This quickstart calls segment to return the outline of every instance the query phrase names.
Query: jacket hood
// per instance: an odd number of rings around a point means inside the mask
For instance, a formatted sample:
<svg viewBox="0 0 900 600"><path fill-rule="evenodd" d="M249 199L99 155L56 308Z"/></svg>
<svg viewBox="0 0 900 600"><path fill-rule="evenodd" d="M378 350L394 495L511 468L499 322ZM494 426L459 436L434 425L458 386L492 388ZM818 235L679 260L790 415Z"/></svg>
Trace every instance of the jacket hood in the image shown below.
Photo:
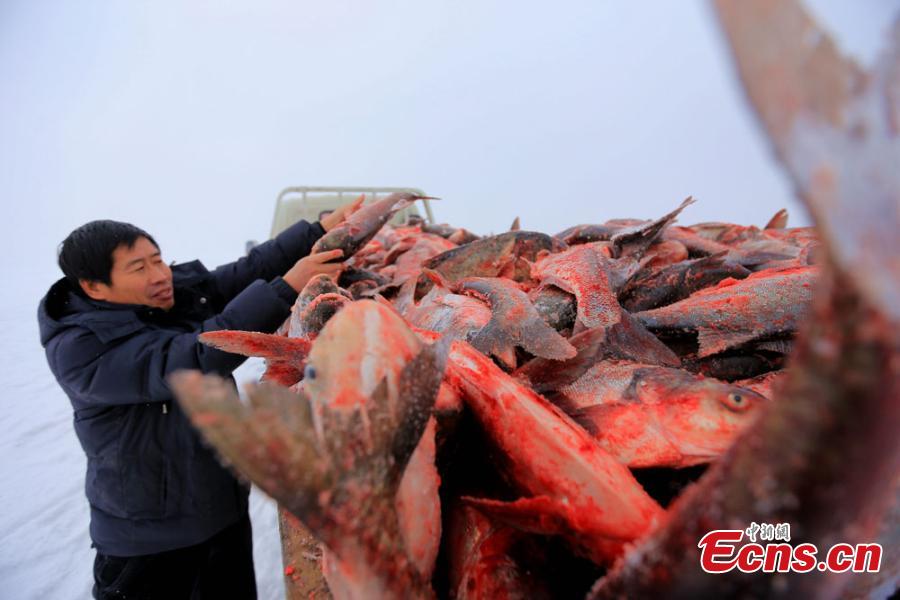
<svg viewBox="0 0 900 600"><path fill-rule="evenodd" d="M139 315L154 309L145 305L118 304L93 300L76 291L73 285L65 278L61 278L51 286L46 295L41 299L38 309L38 320L41 344L46 347L50 340L63 331L72 327L84 327L89 329L104 343L129 334L145 326ZM173 285L176 289L185 286L209 273L199 260L173 266Z"/></svg>

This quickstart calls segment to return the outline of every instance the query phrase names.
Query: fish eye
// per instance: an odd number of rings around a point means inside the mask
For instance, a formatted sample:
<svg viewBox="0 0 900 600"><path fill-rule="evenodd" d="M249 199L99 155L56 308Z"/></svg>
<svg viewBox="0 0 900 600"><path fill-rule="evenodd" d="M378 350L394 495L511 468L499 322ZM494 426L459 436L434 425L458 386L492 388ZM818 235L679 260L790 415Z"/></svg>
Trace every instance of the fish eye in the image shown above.
<svg viewBox="0 0 900 600"><path fill-rule="evenodd" d="M745 395L737 392L730 392L725 398L723 402L726 408L735 412L742 412L750 407L750 403Z"/></svg>
<svg viewBox="0 0 900 600"><path fill-rule="evenodd" d="M316 378L316 370L311 364L307 364L304 369L304 379L308 379L312 380Z"/></svg>

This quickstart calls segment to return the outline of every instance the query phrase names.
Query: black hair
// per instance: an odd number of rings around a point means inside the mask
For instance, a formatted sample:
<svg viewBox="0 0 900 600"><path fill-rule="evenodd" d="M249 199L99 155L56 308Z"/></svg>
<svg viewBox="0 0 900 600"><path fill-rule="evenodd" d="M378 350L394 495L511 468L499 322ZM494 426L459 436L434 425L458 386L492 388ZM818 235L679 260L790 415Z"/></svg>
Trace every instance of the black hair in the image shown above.
<svg viewBox="0 0 900 600"><path fill-rule="evenodd" d="M96 220L85 224L71 232L60 245L58 251L58 263L60 268L76 290L80 289L79 280L95 281L110 285L113 262L113 251L123 245L130 249L140 237L144 237L159 248L153 237L143 230L131 224L109 220Z"/></svg>

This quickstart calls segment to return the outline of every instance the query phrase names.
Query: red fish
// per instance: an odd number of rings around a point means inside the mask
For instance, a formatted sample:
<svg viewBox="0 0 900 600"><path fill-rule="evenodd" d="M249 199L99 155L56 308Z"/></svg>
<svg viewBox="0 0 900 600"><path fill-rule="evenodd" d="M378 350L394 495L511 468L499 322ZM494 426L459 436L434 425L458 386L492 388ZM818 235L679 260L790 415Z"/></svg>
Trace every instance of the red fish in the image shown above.
<svg viewBox="0 0 900 600"><path fill-rule="evenodd" d="M816 267L801 267L793 269L759 272L739 281L731 279L724 280L715 287L702 290L685 299L661 308L636 313L635 317L651 330L669 330L696 331L698 335L700 359L761 338L795 332L798 323L804 316L812 294L812 286L818 271Z"/></svg>
<svg viewBox="0 0 900 600"><path fill-rule="evenodd" d="M767 399L754 391L677 369L619 361L603 361L595 365L576 381L558 389L550 398L591 433L608 453L630 467L684 467L709 462L719 457L755 418Z"/></svg>
<svg viewBox="0 0 900 600"><path fill-rule="evenodd" d="M622 552L624 544L653 529L662 518L663 510L644 491L628 470L601 448L596 440L549 402L501 370L485 356L466 343L457 341L452 344L446 375L448 382L459 390L493 443L508 460L510 477L527 496L515 502L479 501L479 508L527 529L563 534L572 544L598 563L607 564Z"/></svg>
<svg viewBox="0 0 900 600"><path fill-rule="evenodd" d="M541 283L541 287L552 286L573 295L577 303L574 333L587 329L607 326L619 320L622 310L618 302L615 290L615 283L620 280L625 281L637 268L637 262L621 262L629 272L623 277L617 277L620 262L614 264L609 255L609 246L602 242L575 246L566 251L548 256L535 264L532 269L532 276Z"/></svg>
<svg viewBox="0 0 900 600"><path fill-rule="evenodd" d="M494 522L475 508L459 503L451 508L448 536L449 578L450 597L459 600L486 598L521 599L544 598L550 596L542 583L520 566L509 553L513 545L523 534L514 528Z"/></svg>
<svg viewBox="0 0 900 600"><path fill-rule="evenodd" d="M607 327L588 330L571 337L569 341L576 351L576 356L563 361L534 358L518 369L513 375L526 382L538 393L551 393L578 380L597 363L609 359L627 360L646 364L673 367L680 367L680 360L671 350L627 313L623 313L621 320Z"/></svg>
<svg viewBox="0 0 900 600"><path fill-rule="evenodd" d="M364 205L349 216L342 222L324 235L313 245L312 254L337 249L343 250L342 260L348 259L367 244L390 219L395 213L411 204L416 200L427 198L403 192L396 192L384 198Z"/></svg>
<svg viewBox="0 0 900 600"><path fill-rule="evenodd" d="M485 238L458 247L433 257L424 263L424 267L438 272L451 283L467 277L495 277L507 274L518 281L526 281L529 276L528 263L533 262L541 255L561 251L567 247L564 243L543 233L523 231L513 231Z"/></svg>
<svg viewBox="0 0 900 600"><path fill-rule="evenodd" d="M423 346L395 313L374 302L362 301L348 306L325 326L309 354L302 394L278 388L257 388L250 391L253 408L245 407L226 383L216 377L185 373L172 379L173 388L193 421L229 462L302 520L329 550L329 586L335 597L401 597L430 595L430 565L437 553L420 547L423 518L438 507L435 466L427 458L429 442L421 437L427 430L431 408L441 382L446 348L437 345ZM436 548L435 529L424 528L432 537L425 544ZM419 461L413 454L424 448L427 459ZM418 471L414 465L430 466L431 475ZM398 492L406 484L419 493ZM395 352L372 352L376 348L392 347Z"/></svg>
<svg viewBox="0 0 900 600"><path fill-rule="evenodd" d="M657 270L648 265L648 268L629 280L620 293L619 298L623 307L632 312L638 312L655 308L682 300L696 292L714 285L727 278L742 279L749 275L751 271L740 265L729 261L725 252L712 256L680 262Z"/></svg>
<svg viewBox="0 0 900 600"><path fill-rule="evenodd" d="M491 320L468 340L473 346L488 355L493 355L503 359L514 354L514 348L519 347L535 356L552 359L562 360L574 357L576 353L575 349L560 335L543 320L526 295L516 284L508 280L497 278L466 278L457 283L455 287L457 291L481 299L491 307ZM515 368L515 360L507 367Z"/></svg>

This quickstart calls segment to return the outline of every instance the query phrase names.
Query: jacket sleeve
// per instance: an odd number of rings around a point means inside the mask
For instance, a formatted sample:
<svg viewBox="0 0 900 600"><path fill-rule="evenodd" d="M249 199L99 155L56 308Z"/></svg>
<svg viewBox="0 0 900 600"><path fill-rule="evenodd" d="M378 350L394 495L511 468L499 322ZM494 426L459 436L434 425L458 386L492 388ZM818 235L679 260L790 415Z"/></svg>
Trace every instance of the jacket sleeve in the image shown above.
<svg viewBox="0 0 900 600"><path fill-rule="evenodd" d="M213 278L223 301L228 302L256 279L270 280L275 277L283 275L293 266L296 261L308 255L314 244L325 232L320 223L310 223L300 220L273 239L255 247L247 255L234 262L220 266L213 271Z"/></svg>
<svg viewBox="0 0 900 600"><path fill-rule="evenodd" d="M89 330L80 328L47 350L56 354L50 362L57 365L55 372L60 383L82 402L95 406L167 401L173 399L165 378L178 369L194 369L226 376L247 359L242 356L214 349L199 342L198 337L201 332L228 329L273 332L289 314L291 303L287 285L280 278L270 283L259 281L253 283L229 303L223 312L205 321L198 331L182 333L163 330L144 330L106 345Z"/></svg>

